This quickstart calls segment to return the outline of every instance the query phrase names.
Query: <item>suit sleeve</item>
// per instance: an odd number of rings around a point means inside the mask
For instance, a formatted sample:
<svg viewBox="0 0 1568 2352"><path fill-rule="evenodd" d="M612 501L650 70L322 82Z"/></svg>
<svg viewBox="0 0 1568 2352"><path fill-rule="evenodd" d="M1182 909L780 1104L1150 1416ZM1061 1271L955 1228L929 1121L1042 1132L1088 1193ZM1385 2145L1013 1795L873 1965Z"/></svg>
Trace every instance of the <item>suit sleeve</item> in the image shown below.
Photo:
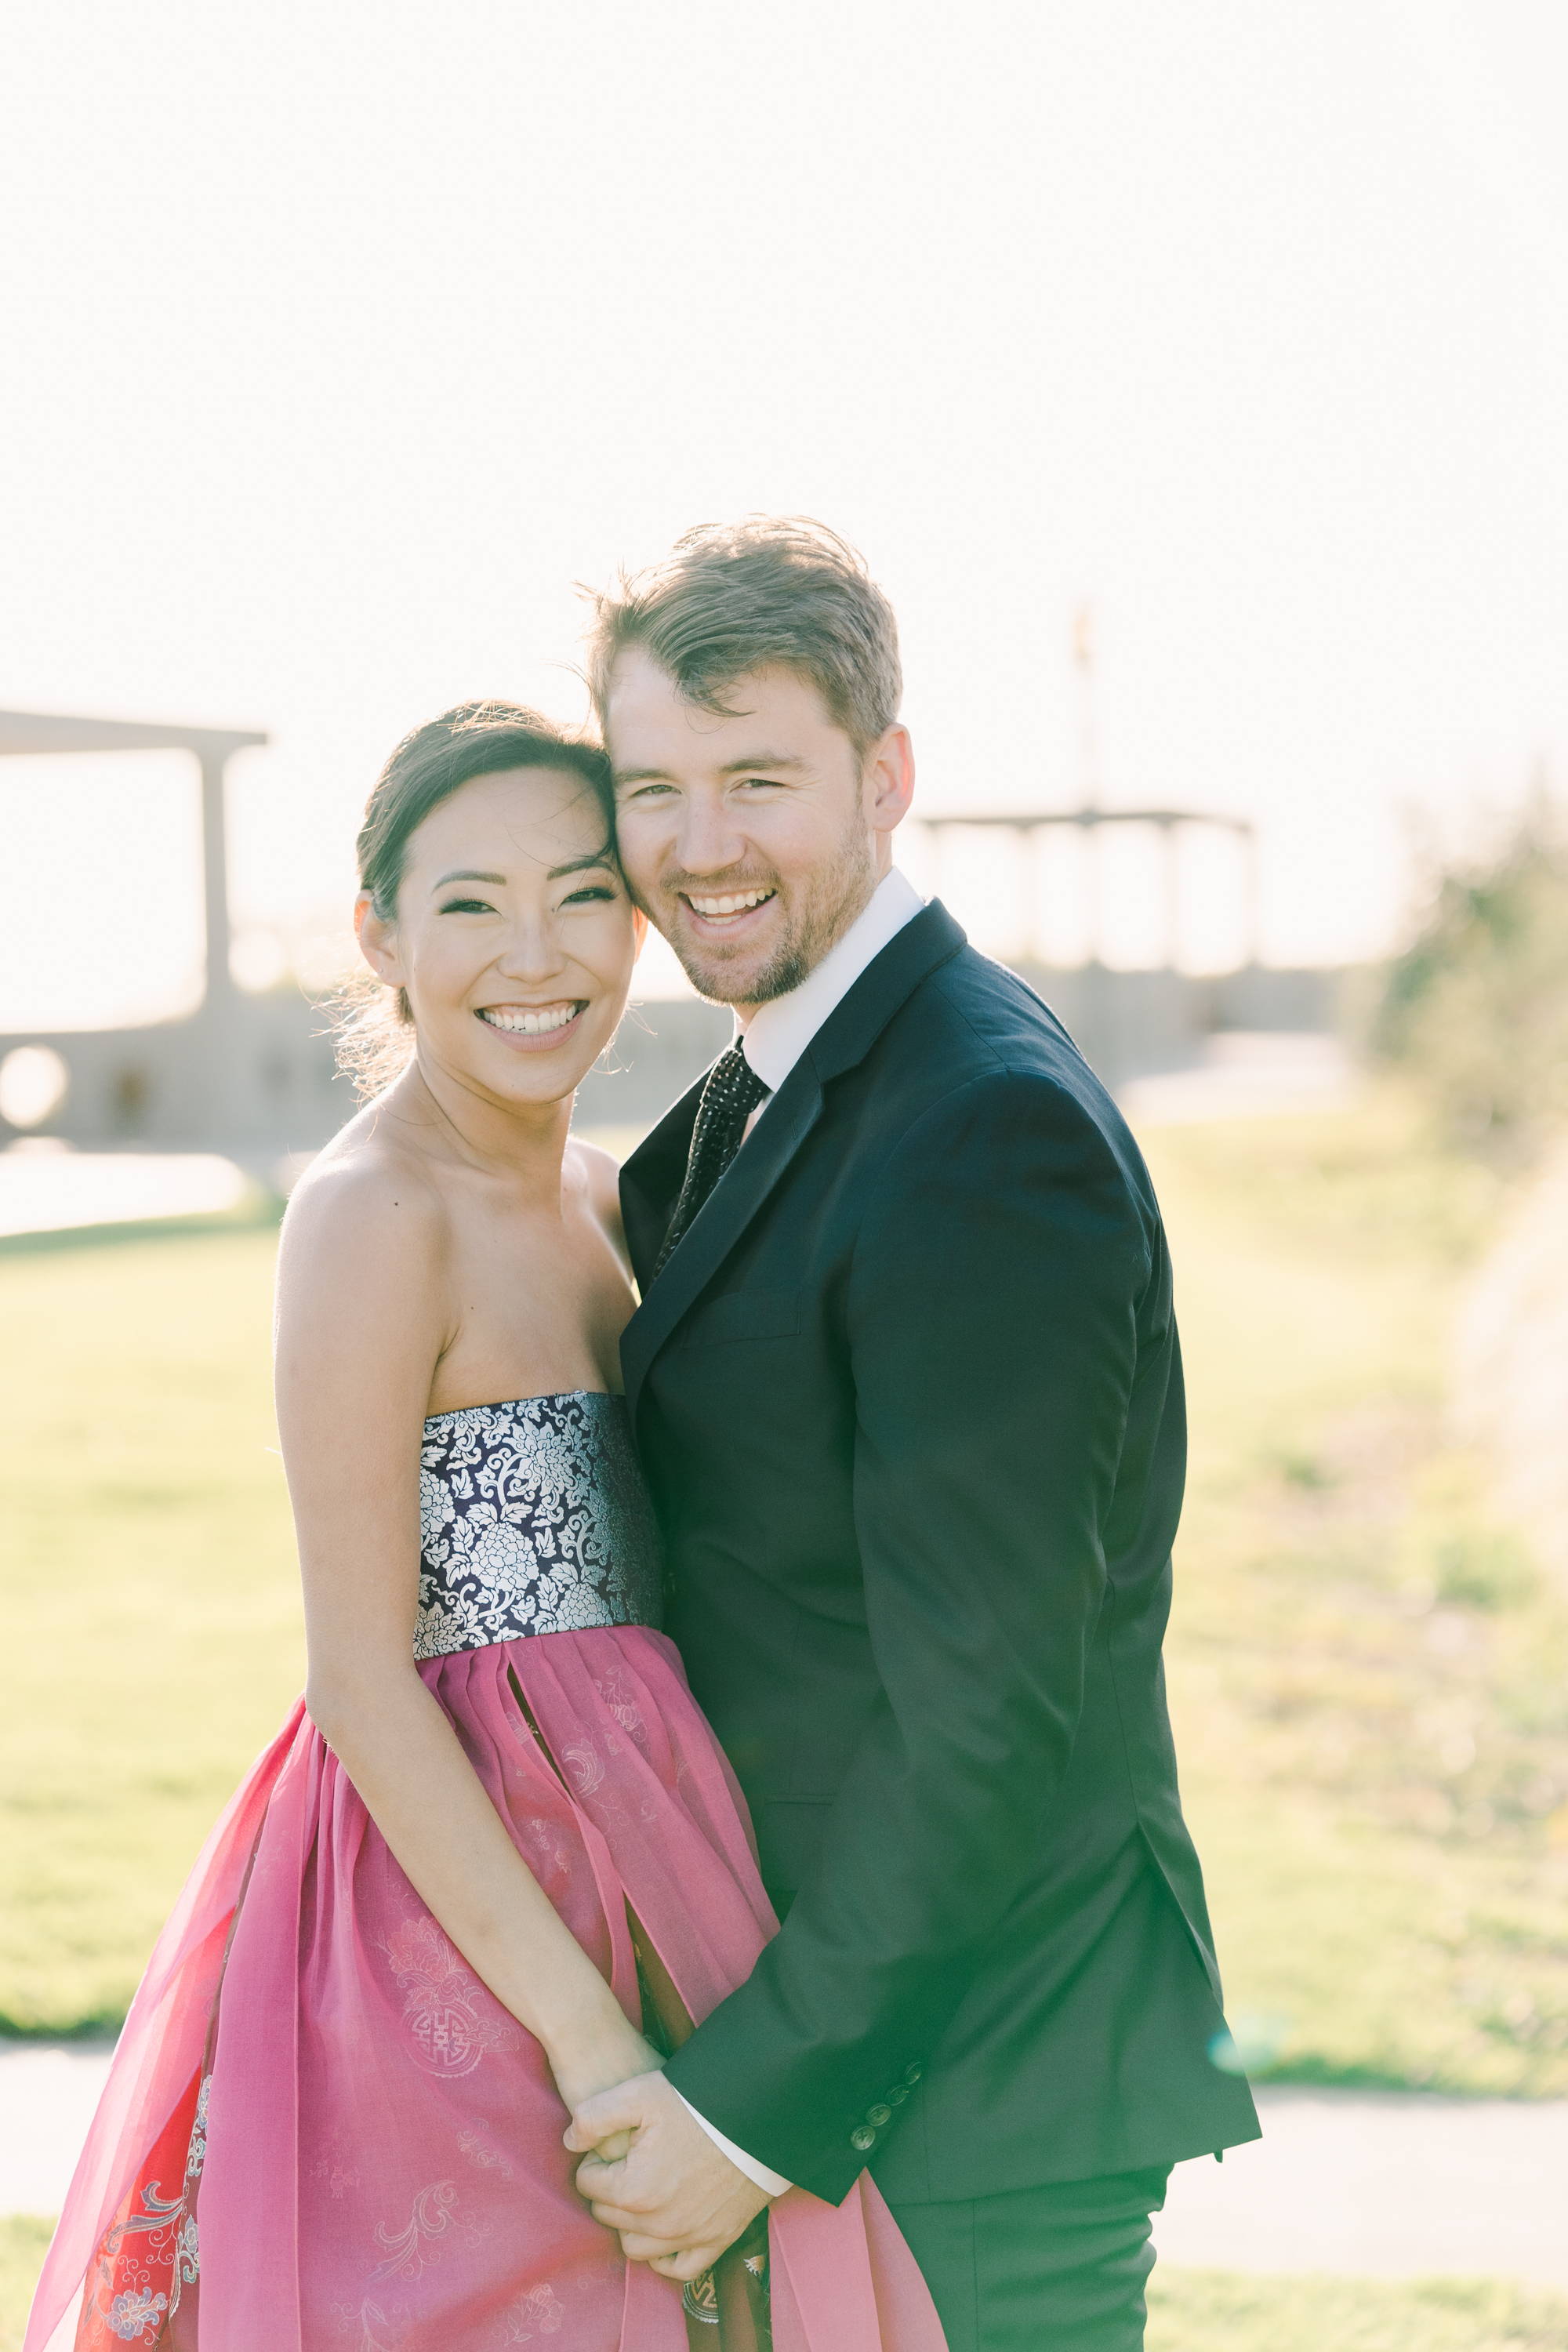
<svg viewBox="0 0 1568 2352"><path fill-rule="evenodd" d="M1135 1370L1137 1310L1151 1268L1151 1237L1142 1203L1092 1116L1047 1076L1001 1072L966 1084L919 1119L890 1159L857 1244L845 1308L857 1409L853 1495L869 1634L883 1691L830 1813L821 1851L784 1923L745 1984L724 2000L668 2064L671 2082L731 2138L820 2196L842 2197L893 2120L963 1993L975 1958L1034 1867L1045 1812L1068 1763L1081 1705L1087 1652L1105 1593L1104 1542Z"/></svg>

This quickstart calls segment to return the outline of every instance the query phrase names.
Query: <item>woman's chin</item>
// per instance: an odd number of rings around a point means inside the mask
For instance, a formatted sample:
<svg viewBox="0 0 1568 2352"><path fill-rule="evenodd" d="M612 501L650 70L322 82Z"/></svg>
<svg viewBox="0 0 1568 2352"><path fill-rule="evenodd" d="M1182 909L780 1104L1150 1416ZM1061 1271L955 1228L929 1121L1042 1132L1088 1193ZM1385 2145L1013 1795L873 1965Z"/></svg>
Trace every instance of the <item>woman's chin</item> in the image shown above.
<svg viewBox="0 0 1568 2352"><path fill-rule="evenodd" d="M509 1038L497 1050L487 1047L462 1056L460 1066L454 1056L453 1072L470 1088L487 1096L502 1108L526 1108L570 1099L611 1041L615 1029L583 1015L552 1037L514 1043Z"/></svg>

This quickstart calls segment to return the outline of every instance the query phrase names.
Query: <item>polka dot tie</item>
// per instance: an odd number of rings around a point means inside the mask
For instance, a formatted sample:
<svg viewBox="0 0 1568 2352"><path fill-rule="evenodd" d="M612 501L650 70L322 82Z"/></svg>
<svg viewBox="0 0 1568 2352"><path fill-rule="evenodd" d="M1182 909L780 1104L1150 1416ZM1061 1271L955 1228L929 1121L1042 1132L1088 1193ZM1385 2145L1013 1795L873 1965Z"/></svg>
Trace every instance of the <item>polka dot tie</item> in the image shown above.
<svg viewBox="0 0 1568 2352"><path fill-rule="evenodd" d="M655 1269L657 1276L739 1150L750 1115L772 1091L752 1070L738 1042L716 1060L705 1083L694 1124L684 1181Z"/></svg>

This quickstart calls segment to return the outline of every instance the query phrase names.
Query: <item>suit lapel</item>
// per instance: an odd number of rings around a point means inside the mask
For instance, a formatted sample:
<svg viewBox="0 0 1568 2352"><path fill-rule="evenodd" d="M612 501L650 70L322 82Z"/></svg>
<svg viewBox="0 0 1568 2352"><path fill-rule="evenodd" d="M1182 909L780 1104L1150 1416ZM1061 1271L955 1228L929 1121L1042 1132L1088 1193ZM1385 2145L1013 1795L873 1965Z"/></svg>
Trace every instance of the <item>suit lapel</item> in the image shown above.
<svg viewBox="0 0 1568 2352"><path fill-rule="evenodd" d="M623 1219L629 1253L640 1289L646 1291L684 1179L696 1116L709 1072L703 1073L627 1158L621 1170L619 1187Z"/></svg>
<svg viewBox="0 0 1568 2352"><path fill-rule="evenodd" d="M634 1416L650 1363L778 1183L822 1113L824 1085L859 1063L921 981L965 945L965 934L940 903L933 901L881 950L824 1023L657 1278L622 1335L622 1366L629 1409ZM698 1081L626 1164L621 1183L629 1241L639 1275L653 1263L679 1192L703 1081Z"/></svg>
<svg viewBox="0 0 1568 2352"><path fill-rule="evenodd" d="M863 1060L891 1019L923 980L967 944L965 933L940 901L932 900L898 933L871 962L817 1031L806 1051L824 1084Z"/></svg>

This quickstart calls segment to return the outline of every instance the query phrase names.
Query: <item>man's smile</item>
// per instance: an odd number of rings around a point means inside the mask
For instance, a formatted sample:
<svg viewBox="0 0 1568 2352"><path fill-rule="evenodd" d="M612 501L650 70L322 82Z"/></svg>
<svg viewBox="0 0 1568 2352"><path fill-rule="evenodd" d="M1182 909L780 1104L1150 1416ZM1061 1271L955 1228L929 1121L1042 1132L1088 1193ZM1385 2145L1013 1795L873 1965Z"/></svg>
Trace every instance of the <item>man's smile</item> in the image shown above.
<svg viewBox="0 0 1568 2352"><path fill-rule="evenodd" d="M725 930L745 927L748 919L774 898L777 890L770 886L744 891L698 894L682 891L676 893L679 898L703 927Z"/></svg>

